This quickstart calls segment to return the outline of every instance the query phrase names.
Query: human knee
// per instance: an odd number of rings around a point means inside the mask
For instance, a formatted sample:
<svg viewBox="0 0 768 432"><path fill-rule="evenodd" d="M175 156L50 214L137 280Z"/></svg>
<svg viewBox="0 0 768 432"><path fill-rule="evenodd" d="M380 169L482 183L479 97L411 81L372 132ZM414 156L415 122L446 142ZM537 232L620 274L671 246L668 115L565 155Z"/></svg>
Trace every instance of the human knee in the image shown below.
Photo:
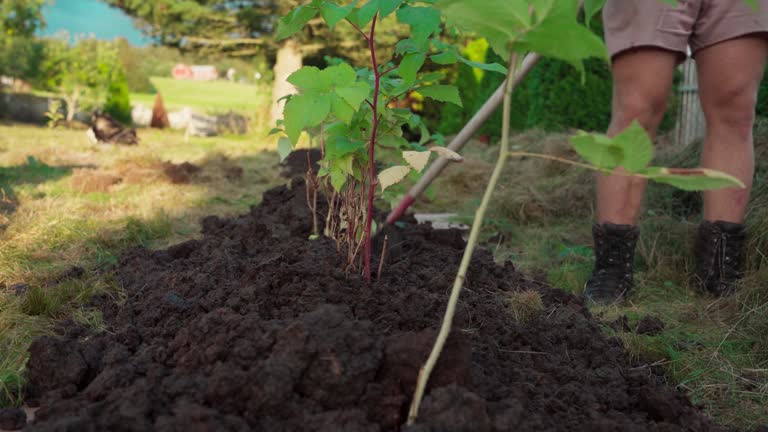
<svg viewBox="0 0 768 432"><path fill-rule="evenodd" d="M717 130L726 131L741 141L748 142L751 138L752 130L755 118L755 107L757 100L757 95L752 86L742 85L723 85L711 99L705 108L707 115L708 127Z"/></svg>
<svg viewBox="0 0 768 432"><path fill-rule="evenodd" d="M612 121L614 128L623 129L627 127L636 120L647 130L653 134L663 118L666 107L666 98L645 94L636 94L623 97L616 106L616 110Z"/></svg>

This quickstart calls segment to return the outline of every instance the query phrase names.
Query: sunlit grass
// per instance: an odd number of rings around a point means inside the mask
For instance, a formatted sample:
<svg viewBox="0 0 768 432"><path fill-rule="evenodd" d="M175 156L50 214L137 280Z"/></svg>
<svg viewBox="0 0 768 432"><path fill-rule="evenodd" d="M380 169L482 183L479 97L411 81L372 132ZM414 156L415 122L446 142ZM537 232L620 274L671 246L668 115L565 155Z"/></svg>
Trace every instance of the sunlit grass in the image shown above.
<svg viewBox="0 0 768 432"><path fill-rule="evenodd" d="M229 82L224 80L206 81L176 80L172 78L158 77L152 77L151 81L156 90L162 95L166 109L179 109L185 106L202 109L207 112L226 112L230 110L244 112L255 112L270 104L270 96L268 87L264 85L255 85ZM141 103L152 108L156 97L154 94L131 93L130 98L133 103Z"/></svg>
<svg viewBox="0 0 768 432"><path fill-rule="evenodd" d="M211 214L223 216L240 214L261 200L261 195L266 189L282 182L277 173L278 156L263 132L235 137L192 138L187 142L181 133L152 130L138 130L143 143L137 147L93 146L82 131L17 126L0 126L0 242L0 405L18 404L27 347L33 338L50 331L55 320L69 318L97 327L102 325L99 313L82 306L95 293L119 294L118 286L104 270L114 263L125 248L140 245L151 248L163 247L199 235L201 217ZM164 163L190 162L202 168L187 184L173 184L164 171ZM74 266L82 267L86 272L79 278L60 280ZM16 296L14 285L23 284L25 293ZM105 178L121 180L103 182Z"/></svg>

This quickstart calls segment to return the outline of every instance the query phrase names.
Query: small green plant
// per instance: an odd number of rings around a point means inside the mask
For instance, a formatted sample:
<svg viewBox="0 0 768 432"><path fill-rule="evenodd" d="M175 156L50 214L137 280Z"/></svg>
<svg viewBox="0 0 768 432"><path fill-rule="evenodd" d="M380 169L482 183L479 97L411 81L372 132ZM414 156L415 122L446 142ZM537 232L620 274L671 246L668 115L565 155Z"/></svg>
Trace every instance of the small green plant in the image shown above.
<svg viewBox="0 0 768 432"><path fill-rule="evenodd" d="M46 111L45 115L47 119L47 127L52 129L56 127L63 120L64 116L61 112L62 102L58 99L52 99L49 105L48 111Z"/></svg>
<svg viewBox="0 0 768 432"><path fill-rule="evenodd" d="M331 190L330 209L323 234L336 240L340 250L346 250L349 270L355 268L360 249L364 251L362 267L367 281L371 282L371 234L373 227L373 209L377 185L384 194L388 188L413 173L421 172L432 154L462 159L441 145L428 146L433 143L443 144L440 136L431 134L421 118L407 109L395 108L394 103L401 98L414 92L421 96L462 106L457 87L437 84L444 76L438 73L419 73L427 61L442 65L461 62L484 70L505 73L505 68L497 64L488 65L471 61L461 56L458 49L434 37L441 27L440 13L426 2L407 0L370 0L360 7L357 0L345 5L330 0L314 0L295 9L280 20L276 36L279 41L297 32L318 15L332 28L343 23L352 26L368 46L371 61L367 68L354 68L343 61L322 70L312 66L304 67L292 74L288 80L299 92L286 98L283 118L272 133L284 133L277 146L284 159L298 142L304 130L319 143L322 153L321 168L316 180L310 181L314 195L319 187ZM377 23L392 16L411 27L411 36L397 43L394 58L384 61L377 57ZM383 170L376 176L377 148L402 153L403 163ZM420 131L421 139L412 143L403 136L403 126ZM311 203L317 201L315 195L307 198Z"/></svg>

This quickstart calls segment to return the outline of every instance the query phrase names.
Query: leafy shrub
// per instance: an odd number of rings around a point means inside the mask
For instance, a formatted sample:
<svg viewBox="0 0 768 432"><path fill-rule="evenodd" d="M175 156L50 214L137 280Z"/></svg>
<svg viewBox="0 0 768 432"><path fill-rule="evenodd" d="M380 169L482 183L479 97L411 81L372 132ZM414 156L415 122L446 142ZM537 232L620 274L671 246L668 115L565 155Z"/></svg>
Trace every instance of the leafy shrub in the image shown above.
<svg viewBox="0 0 768 432"><path fill-rule="evenodd" d="M130 100L128 85L124 69L118 65L113 75L113 79L110 82L107 92L107 98L104 107L104 111L119 121L125 123L129 123L132 121Z"/></svg>

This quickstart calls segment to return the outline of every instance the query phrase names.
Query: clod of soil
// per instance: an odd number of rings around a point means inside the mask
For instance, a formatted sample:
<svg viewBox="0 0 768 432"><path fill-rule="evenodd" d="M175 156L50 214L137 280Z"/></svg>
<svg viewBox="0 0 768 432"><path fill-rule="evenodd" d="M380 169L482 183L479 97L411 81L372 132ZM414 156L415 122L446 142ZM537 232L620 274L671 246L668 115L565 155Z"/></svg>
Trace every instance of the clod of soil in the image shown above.
<svg viewBox="0 0 768 432"><path fill-rule="evenodd" d="M15 293L15 295L20 296L24 295L30 288L31 287L27 284L23 283L18 283L10 286L9 290Z"/></svg>
<svg viewBox="0 0 768 432"><path fill-rule="evenodd" d="M199 172L201 168L194 164L188 162L184 162L180 164L175 164L171 162L165 162L163 165L163 171L171 183L176 184L187 184L191 182L192 176Z"/></svg>
<svg viewBox="0 0 768 432"><path fill-rule="evenodd" d="M121 258L115 274L126 290L120 305L107 298L96 298L109 332L97 332L68 323L56 337L39 337L30 348L28 396L42 404L29 431L96 430L145 431L413 431L713 431L719 429L684 396L659 381L646 369L634 369L618 338L607 338L578 298L525 279L511 264L496 265L490 252L478 250L473 258L449 341L431 379L418 423L408 429L404 425L417 374L432 346L464 244L460 231L436 231L425 225L407 224L396 253L390 254L381 279L369 288L358 275L344 275L334 242L324 239L308 241L312 226L302 181L265 192L262 204L234 220L211 216L203 220L203 237L162 250L132 249ZM529 289L540 294L545 312L518 324L506 310L504 296Z"/></svg>
<svg viewBox="0 0 768 432"><path fill-rule="evenodd" d="M286 178L302 177L307 173L309 166L315 173L319 171L319 164L318 164L322 157L321 151L318 149L300 149L292 152L282 161L280 165L282 169L281 174Z"/></svg>
<svg viewBox="0 0 768 432"><path fill-rule="evenodd" d="M663 321L657 317L651 316L646 316L639 321L635 331L640 335L654 336L659 334L663 332L665 325Z"/></svg>
<svg viewBox="0 0 768 432"><path fill-rule="evenodd" d="M22 409L14 408L7 408L5 409L0 409L0 430L7 431L13 431L20 430L27 424L27 418L26 414Z"/></svg>
<svg viewBox="0 0 768 432"><path fill-rule="evenodd" d="M103 192L108 192L112 186L119 184L124 180L121 177L113 174L100 172L93 169L76 169L70 180L72 188L82 193Z"/></svg>

